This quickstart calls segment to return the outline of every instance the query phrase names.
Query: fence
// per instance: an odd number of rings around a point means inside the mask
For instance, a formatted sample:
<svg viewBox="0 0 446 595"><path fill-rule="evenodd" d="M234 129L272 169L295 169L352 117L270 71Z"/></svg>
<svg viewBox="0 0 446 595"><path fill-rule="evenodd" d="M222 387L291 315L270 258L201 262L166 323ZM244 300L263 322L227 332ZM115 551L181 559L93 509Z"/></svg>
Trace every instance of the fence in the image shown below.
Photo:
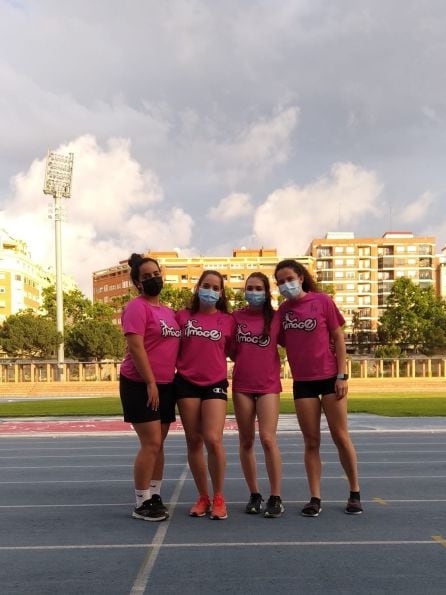
<svg viewBox="0 0 446 595"><path fill-rule="evenodd" d="M446 358L418 358L384 359L366 358L347 360L348 373L352 379L397 378L446 378ZM48 383L57 381L59 369L57 362L24 361L20 362L4 362L0 362L0 383L19 383L27 382ZM63 382L114 382L118 379L120 362L107 362L69 362L62 365L62 374ZM291 378L290 369L286 361L282 368L282 378L287 379ZM228 365L231 373L232 365Z"/></svg>

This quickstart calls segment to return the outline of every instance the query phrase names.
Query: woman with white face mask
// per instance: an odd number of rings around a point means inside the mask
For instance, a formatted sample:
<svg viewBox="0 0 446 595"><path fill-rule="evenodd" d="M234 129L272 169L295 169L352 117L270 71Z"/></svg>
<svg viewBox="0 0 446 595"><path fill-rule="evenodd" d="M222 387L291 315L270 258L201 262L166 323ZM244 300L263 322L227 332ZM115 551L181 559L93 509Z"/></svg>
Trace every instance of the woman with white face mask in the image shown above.
<svg viewBox="0 0 446 595"><path fill-rule="evenodd" d="M275 518L282 516L284 509L281 498L281 460L276 438L279 410L279 396L281 391L280 374L280 362L277 349L277 344L280 328L278 313L272 309L269 279L262 273L256 271L248 277L245 287L245 296L248 306L234 312L235 331L231 356L234 361L234 367L232 381L233 401L239 434L239 452L241 465L250 494L249 501L244 510L249 514L259 514L263 511L262 499L257 480L254 447L256 417L258 422L260 440L262 445L269 482L270 495L265 506L264 517Z"/></svg>
<svg viewBox="0 0 446 595"><path fill-rule="evenodd" d="M225 454L223 446L223 432L225 423L228 385L226 356L229 350L233 331L234 323L228 311L222 275L216 271L204 271L198 280L190 308L178 312L177 320L181 330L181 341L175 380L175 389L177 402L186 437L189 464L198 492L198 499L189 512L190 516L201 517L209 513L211 519L227 519L227 512L223 494L223 488L225 465ZM209 496L206 466L203 449L204 444L207 451L209 472L213 490L212 504Z"/></svg>
<svg viewBox="0 0 446 595"><path fill-rule="evenodd" d="M342 326L345 322L331 297L318 291L316 284L306 268L295 260L282 260L276 265L275 276L280 293L286 299L279 307L281 323L281 338L285 347L294 382L293 393L298 422L303 435L305 446L305 465L311 500L302 508L301 515L309 517L317 517L321 511L320 480L321 476L320 443L320 423L322 409L325 414L332 438L337 448L340 460L349 482L350 492L345 510L347 514L362 514L355 450L349 436L347 424L347 408L348 376L346 372L346 352ZM331 340L334 345L334 354L330 347Z"/></svg>

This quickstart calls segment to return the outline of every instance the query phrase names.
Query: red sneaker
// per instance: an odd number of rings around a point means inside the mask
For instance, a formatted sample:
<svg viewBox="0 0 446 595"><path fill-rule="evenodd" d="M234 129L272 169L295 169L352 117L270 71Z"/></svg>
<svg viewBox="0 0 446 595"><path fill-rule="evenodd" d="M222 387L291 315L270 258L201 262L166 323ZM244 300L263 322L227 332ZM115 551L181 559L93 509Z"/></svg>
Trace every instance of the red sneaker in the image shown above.
<svg viewBox="0 0 446 595"><path fill-rule="evenodd" d="M196 502L189 511L189 515L195 517L203 517L209 512L210 508L210 501L209 496L205 495L206 496L199 496Z"/></svg>
<svg viewBox="0 0 446 595"><path fill-rule="evenodd" d="M225 504L224 498L223 498L222 494L216 493L213 498L212 507L210 514L210 519L226 519L228 515L227 514L227 510Z"/></svg>

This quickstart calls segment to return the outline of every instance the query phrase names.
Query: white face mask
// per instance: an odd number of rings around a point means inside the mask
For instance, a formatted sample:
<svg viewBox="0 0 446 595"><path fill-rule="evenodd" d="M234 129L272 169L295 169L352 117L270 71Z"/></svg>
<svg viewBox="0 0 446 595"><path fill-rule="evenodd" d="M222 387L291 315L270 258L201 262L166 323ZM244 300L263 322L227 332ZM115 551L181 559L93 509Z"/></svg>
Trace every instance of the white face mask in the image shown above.
<svg viewBox="0 0 446 595"><path fill-rule="evenodd" d="M302 284L297 280L293 280L295 281L286 282L280 285L279 286L279 291L282 296L287 299L292 299L298 297L302 292Z"/></svg>

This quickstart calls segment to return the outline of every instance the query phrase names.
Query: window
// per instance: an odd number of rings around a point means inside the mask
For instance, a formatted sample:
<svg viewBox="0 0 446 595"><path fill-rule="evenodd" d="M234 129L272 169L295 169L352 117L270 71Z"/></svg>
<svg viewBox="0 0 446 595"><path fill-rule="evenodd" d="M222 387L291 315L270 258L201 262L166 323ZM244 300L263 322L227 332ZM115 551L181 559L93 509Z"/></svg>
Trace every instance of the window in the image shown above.
<svg viewBox="0 0 446 595"><path fill-rule="evenodd" d="M355 266L355 260L353 259L347 259L346 263L348 267L349 266Z"/></svg>
<svg viewBox="0 0 446 595"><path fill-rule="evenodd" d="M346 253L349 254L354 254L355 252L355 247L353 246L348 246L346 249Z"/></svg>
<svg viewBox="0 0 446 595"><path fill-rule="evenodd" d="M336 246L334 249L334 252L337 254L342 254L344 252L344 248L340 246Z"/></svg>
<svg viewBox="0 0 446 595"><path fill-rule="evenodd" d="M344 262L344 260L342 259L335 259L334 264L337 266L343 266Z"/></svg>

